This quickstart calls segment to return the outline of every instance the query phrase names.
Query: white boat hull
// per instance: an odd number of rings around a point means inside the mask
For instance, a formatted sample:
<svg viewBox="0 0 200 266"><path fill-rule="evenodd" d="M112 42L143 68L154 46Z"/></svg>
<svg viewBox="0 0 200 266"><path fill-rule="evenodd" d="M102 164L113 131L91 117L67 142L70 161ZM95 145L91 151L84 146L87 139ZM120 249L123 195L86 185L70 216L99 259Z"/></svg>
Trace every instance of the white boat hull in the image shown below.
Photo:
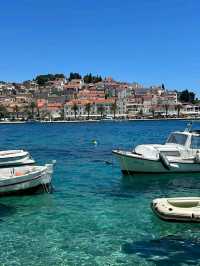
<svg viewBox="0 0 200 266"><path fill-rule="evenodd" d="M114 150L113 152L118 159L120 164L121 169L123 173L174 173L178 172L176 173L183 172L181 173L190 172L200 172L200 163L196 163L192 160L179 161L177 160L169 163L169 167L166 167L161 160L157 159L148 159L136 154L129 152L118 150Z"/></svg>
<svg viewBox="0 0 200 266"><path fill-rule="evenodd" d="M31 171L32 167L28 166L22 167L13 168L1 169L0 172L0 194L1 196L7 194L19 193L27 191L31 191L43 185L45 189L47 185L51 183L53 170L49 170L48 166L40 167L40 166L33 167L37 170L30 173L24 175L20 175L20 172L25 170L26 169L30 168ZM11 176L7 176L8 171L15 173Z"/></svg>
<svg viewBox="0 0 200 266"><path fill-rule="evenodd" d="M30 165L35 163L35 161L33 160L28 152L21 150L8 150L6 151L0 151L0 165L1 169L3 167L17 166L24 165Z"/></svg>

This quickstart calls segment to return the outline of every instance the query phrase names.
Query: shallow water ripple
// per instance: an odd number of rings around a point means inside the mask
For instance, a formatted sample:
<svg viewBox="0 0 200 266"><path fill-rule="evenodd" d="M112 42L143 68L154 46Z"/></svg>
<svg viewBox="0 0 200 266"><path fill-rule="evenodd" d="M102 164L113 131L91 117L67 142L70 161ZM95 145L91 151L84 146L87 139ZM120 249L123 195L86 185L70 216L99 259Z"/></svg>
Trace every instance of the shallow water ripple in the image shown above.
<svg viewBox="0 0 200 266"><path fill-rule="evenodd" d="M112 149L120 147L130 149L140 143L157 142L162 143L171 130L184 129L186 121L151 121L145 122L139 121L137 122L121 122L57 124L1 125L1 149L23 148L29 150L37 161L42 164L57 159L54 176L54 184L55 190L53 194L42 194L19 197L8 197L0 199L0 243L1 247L0 264L8 266L19 265L55 266L60 265L89 265L93 266L100 265L192 265L200 265L199 244L200 234L199 225L165 223L157 219L150 210L150 203L153 198L164 196L199 196L200 182L199 175L149 175L123 176L120 171L118 163L111 154ZM93 140L97 140L97 145L93 145Z"/></svg>

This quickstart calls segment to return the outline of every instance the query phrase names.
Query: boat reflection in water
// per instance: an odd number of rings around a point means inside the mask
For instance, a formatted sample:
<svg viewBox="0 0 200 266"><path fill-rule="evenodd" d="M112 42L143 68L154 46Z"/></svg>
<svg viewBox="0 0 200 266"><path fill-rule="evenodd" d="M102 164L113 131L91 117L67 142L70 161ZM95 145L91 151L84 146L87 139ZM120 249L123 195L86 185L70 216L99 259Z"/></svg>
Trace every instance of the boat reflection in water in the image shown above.
<svg viewBox="0 0 200 266"><path fill-rule="evenodd" d="M166 173L161 175L157 174L137 173L132 174L123 174L121 180L121 186L125 191L126 189L130 192L136 193L135 192L142 194L143 193L149 193L151 199L166 196L170 197L183 196L198 196L200 189L200 177L199 173ZM191 192L188 194L188 190Z"/></svg>

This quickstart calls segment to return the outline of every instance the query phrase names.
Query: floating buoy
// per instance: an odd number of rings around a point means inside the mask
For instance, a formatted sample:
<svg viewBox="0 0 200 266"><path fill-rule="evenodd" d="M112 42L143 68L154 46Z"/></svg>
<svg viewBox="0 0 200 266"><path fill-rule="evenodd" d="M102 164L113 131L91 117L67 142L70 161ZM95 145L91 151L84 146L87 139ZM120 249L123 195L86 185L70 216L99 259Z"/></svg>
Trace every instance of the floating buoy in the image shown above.
<svg viewBox="0 0 200 266"><path fill-rule="evenodd" d="M98 144L96 140L92 140L92 144L97 145Z"/></svg>

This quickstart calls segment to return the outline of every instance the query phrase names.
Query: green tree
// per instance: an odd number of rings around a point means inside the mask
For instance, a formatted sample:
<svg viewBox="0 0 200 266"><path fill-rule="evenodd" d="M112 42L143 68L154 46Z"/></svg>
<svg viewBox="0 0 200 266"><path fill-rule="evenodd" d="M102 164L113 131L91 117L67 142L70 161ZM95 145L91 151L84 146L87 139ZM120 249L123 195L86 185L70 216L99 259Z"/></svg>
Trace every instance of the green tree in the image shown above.
<svg viewBox="0 0 200 266"><path fill-rule="evenodd" d="M112 102L111 109L112 113L113 111L114 120L116 116L117 106L116 99L113 104Z"/></svg>
<svg viewBox="0 0 200 266"><path fill-rule="evenodd" d="M85 109L87 113L87 119L89 119L89 117L91 109L91 105L92 104L88 103L85 105Z"/></svg>
<svg viewBox="0 0 200 266"><path fill-rule="evenodd" d="M96 75L98 76L93 76L92 79L93 83L96 83L102 81L102 80L101 76Z"/></svg>
<svg viewBox="0 0 200 266"><path fill-rule="evenodd" d="M47 85L45 84L49 81L52 81L58 78L63 78L65 77L64 74L48 74L44 75L40 75L36 76L36 79L35 80L37 81L38 85L42 86Z"/></svg>
<svg viewBox="0 0 200 266"><path fill-rule="evenodd" d="M34 119L34 115L36 106L36 104L33 100L30 104L31 114L32 118Z"/></svg>
<svg viewBox="0 0 200 266"><path fill-rule="evenodd" d="M141 108L138 113L139 116L143 116L143 109Z"/></svg>
<svg viewBox="0 0 200 266"><path fill-rule="evenodd" d="M73 79L81 79L82 77L79 73L73 72L75 73L71 72L69 77L68 80L71 81Z"/></svg>
<svg viewBox="0 0 200 266"><path fill-rule="evenodd" d="M74 112L75 119L76 119L78 108L78 106L75 102L72 107L72 109Z"/></svg>
<svg viewBox="0 0 200 266"><path fill-rule="evenodd" d="M92 81L92 74L91 73L84 76L84 82L87 83L91 83Z"/></svg>
<svg viewBox="0 0 200 266"><path fill-rule="evenodd" d="M84 78L83 78L85 83L96 83L102 81L102 77L97 75L98 76L94 76L90 73L86 75L85 74Z"/></svg>
<svg viewBox="0 0 200 266"><path fill-rule="evenodd" d="M25 118L28 119L32 118L31 117L30 105L26 105L23 109L23 120L25 120Z"/></svg>
<svg viewBox="0 0 200 266"><path fill-rule="evenodd" d="M110 96L109 92L105 92L105 99L109 98Z"/></svg>
<svg viewBox="0 0 200 266"><path fill-rule="evenodd" d="M63 74L56 74L54 75L55 79L60 79L60 78L64 79L65 77L65 75Z"/></svg>
<svg viewBox="0 0 200 266"><path fill-rule="evenodd" d="M165 112L166 118L168 116L169 104L167 103L165 104L164 105Z"/></svg>
<svg viewBox="0 0 200 266"><path fill-rule="evenodd" d="M41 116L40 109L37 105L36 107L37 111L37 117L40 121Z"/></svg>
<svg viewBox="0 0 200 266"><path fill-rule="evenodd" d="M65 114L64 110L64 106L63 104L62 108L61 108L59 113L60 113L61 120L64 120L64 114Z"/></svg>
<svg viewBox="0 0 200 266"><path fill-rule="evenodd" d="M153 119L155 116L155 108L152 106L149 111L152 113Z"/></svg>
<svg viewBox="0 0 200 266"><path fill-rule="evenodd" d="M195 104L199 104L200 102L200 100L198 98L194 98L196 99L191 103Z"/></svg>
<svg viewBox="0 0 200 266"><path fill-rule="evenodd" d="M5 118L8 116L8 111L6 107L4 105L0 104L0 119Z"/></svg>
<svg viewBox="0 0 200 266"><path fill-rule="evenodd" d="M54 76L52 74L48 74L46 75L38 75L36 78L36 82L37 80L38 85L43 86L50 80L53 80Z"/></svg>
<svg viewBox="0 0 200 266"><path fill-rule="evenodd" d="M180 92L179 96L179 100L182 102L187 102L192 103L195 99L195 93L191 92L187 90L183 90L185 91Z"/></svg>
<svg viewBox="0 0 200 266"><path fill-rule="evenodd" d="M180 115L180 110L182 109L182 105L181 104L177 104L175 108L177 111L177 117L181 116Z"/></svg>
<svg viewBox="0 0 200 266"><path fill-rule="evenodd" d="M19 117L19 106L16 104L13 109L16 114L17 120Z"/></svg>
<svg viewBox="0 0 200 266"><path fill-rule="evenodd" d="M101 117L101 120L105 111L105 107L103 105L99 105L97 108L97 112L100 113Z"/></svg>

